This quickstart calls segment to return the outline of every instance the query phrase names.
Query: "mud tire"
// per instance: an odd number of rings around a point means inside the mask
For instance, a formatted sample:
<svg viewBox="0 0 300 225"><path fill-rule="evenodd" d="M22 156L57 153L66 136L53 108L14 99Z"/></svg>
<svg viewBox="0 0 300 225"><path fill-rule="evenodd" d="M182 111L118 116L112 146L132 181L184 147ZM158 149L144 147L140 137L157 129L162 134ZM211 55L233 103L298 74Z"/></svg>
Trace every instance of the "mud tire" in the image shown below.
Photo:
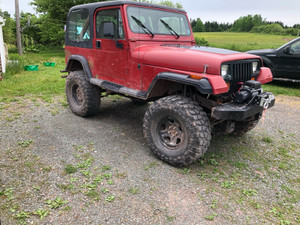
<svg viewBox="0 0 300 225"><path fill-rule="evenodd" d="M255 119L247 121L237 121L235 124L235 128L233 132L232 131L232 135L239 136L245 135L248 132L255 128L255 127L258 123L260 118L256 118L258 119Z"/></svg>
<svg viewBox="0 0 300 225"><path fill-rule="evenodd" d="M210 144L211 134L211 129L209 120L206 114L200 106L189 98L181 96L169 96L160 99L153 103L148 109L145 114L143 122L143 130L144 136L155 156L171 165L181 167L186 166L194 162L202 156L207 150Z"/></svg>
<svg viewBox="0 0 300 225"><path fill-rule="evenodd" d="M66 92L67 100L70 108L73 113L79 116L85 117L92 116L98 113L99 111L101 101L100 97L101 95L100 88L92 84L86 79L83 71L71 71L66 80L65 88Z"/></svg>

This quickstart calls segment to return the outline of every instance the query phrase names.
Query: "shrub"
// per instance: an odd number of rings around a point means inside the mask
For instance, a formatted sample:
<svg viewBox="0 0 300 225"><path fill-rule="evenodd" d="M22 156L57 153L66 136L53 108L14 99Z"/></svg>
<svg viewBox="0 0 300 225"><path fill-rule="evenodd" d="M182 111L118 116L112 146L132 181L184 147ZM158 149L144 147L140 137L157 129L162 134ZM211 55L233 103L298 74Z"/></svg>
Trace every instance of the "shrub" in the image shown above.
<svg viewBox="0 0 300 225"><path fill-rule="evenodd" d="M4 77L7 76L15 75L15 74L19 73L23 70L24 64L24 59L23 57L18 55L19 54L10 54L9 57L9 59L7 63L6 70L6 74L5 72Z"/></svg>
<svg viewBox="0 0 300 225"><path fill-rule="evenodd" d="M209 46L208 42L203 38L195 37L196 45L203 46Z"/></svg>

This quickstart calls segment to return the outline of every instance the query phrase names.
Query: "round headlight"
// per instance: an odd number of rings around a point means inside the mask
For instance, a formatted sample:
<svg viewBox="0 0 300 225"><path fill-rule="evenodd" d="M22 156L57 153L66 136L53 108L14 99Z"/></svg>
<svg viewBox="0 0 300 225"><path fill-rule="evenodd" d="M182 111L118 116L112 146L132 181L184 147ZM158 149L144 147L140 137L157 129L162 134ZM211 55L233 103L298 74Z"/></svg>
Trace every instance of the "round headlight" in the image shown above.
<svg viewBox="0 0 300 225"><path fill-rule="evenodd" d="M222 65L221 68L221 75L222 77L227 75L228 73L229 65Z"/></svg>
<svg viewBox="0 0 300 225"><path fill-rule="evenodd" d="M255 72L258 68L258 62L253 62L252 65L253 72Z"/></svg>

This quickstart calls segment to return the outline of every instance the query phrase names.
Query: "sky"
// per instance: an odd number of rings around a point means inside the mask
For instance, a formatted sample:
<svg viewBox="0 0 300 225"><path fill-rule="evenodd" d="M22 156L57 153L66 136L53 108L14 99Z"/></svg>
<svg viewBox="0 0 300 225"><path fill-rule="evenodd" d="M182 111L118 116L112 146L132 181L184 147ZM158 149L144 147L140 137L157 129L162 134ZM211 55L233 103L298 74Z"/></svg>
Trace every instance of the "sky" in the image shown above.
<svg viewBox="0 0 300 225"><path fill-rule="evenodd" d="M233 23L237 19L242 16L259 14L268 21L282 21L285 25L292 26L295 24L300 24L300 0L227 0L173 0L171 1L181 3L191 19L201 18L202 22L211 21L209 22L216 21L219 23ZM3 11L8 11L13 17L15 8L14 0L0 0L0 9ZM29 3L33 0L19 0L20 11L26 12L35 13L33 7Z"/></svg>

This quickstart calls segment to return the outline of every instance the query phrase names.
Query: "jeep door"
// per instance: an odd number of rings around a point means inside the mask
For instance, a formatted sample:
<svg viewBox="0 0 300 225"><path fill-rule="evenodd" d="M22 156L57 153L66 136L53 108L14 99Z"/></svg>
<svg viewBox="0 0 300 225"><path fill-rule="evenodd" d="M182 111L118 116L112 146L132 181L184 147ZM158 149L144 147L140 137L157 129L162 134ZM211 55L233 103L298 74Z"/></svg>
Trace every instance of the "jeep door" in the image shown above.
<svg viewBox="0 0 300 225"><path fill-rule="evenodd" d="M121 13L120 8L107 8L103 9L101 8L96 11L94 21L95 36L94 41L94 59L93 74L98 78L108 80L112 82L120 84L124 84L127 76L127 69L128 47L127 48L125 37L123 25L123 21Z"/></svg>
<svg viewBox="0 0 300 225"><path fill-rule="evenodd" d="M292 79L296 79L300 80L300 39L295 42L294 42L280 50L278 54L277 69L277 73L276 77Z"/></svg>

